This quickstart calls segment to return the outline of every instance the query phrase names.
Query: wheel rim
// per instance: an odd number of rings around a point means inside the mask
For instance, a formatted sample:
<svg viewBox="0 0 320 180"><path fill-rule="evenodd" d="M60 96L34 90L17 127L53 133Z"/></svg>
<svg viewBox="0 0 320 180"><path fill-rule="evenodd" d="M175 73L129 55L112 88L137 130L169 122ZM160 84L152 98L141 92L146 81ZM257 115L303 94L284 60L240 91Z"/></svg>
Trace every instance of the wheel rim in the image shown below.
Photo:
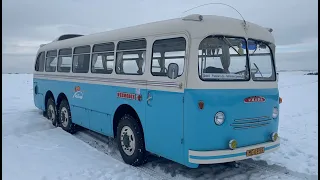
<svg viewBox="0 0 320 180"><path fill-rule="evenodd" d="M134 153L135 149L135 139L134 134L131 128L127 126L124 126L121 131L121 135L120 139L121 143L121 146L124 152L129 156L130 156Z"/></svg>
<svg viewBox="0 0 320 180"><path fill-rule="evenodd" d="M69 117L67 109L64 107L62 107L61 112L61 120L60 118L61 122L62 126L63 124L63 127L67 127L69 121Z"/></svg>
<svg viewBox="0 0 320 180"><path fill-rule="evenodd" d="M50 104L48 108L48 117L51 121L55 121L55 114L56 116L55 110L53 106L53 105Z"/></svg>

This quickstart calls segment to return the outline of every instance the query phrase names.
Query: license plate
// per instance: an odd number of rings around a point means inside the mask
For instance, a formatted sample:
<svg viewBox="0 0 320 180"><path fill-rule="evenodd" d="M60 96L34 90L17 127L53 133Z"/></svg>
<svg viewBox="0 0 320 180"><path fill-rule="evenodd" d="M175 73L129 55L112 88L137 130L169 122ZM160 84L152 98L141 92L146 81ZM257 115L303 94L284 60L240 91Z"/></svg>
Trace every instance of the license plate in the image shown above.
<svg viewBox="0 0 320 180"><path fill-rule="evenodd" d="M252 156L264 153L264 147L258 147L260 148L251 149L246 151L246 156Z"/></svg>

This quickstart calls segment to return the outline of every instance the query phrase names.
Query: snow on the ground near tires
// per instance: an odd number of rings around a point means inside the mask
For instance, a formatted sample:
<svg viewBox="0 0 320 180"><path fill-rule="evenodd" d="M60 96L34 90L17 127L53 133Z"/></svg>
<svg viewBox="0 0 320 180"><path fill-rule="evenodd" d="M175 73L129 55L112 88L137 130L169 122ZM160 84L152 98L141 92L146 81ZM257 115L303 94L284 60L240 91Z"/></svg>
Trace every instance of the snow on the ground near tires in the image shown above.
<svg viewBox="0 0 320 180"><path fill-rule="evenodd" d="M2 109L2 149L2 155L3 159L2 166L4 180L39 179L43 180L52 179L74 179L78 180L87 179L151 179L153 178L142 171L127 165L96 149L72 135L65 132L60 128L53 127L49 121L43 117L40 111L36 109L33 103L33 83L31 74L3 74ZM305 75L301 72L286 72L280 74L280 95L283 99L280 110L280 117L279 134L281 138L281 146L279 150L270 154L266 154L256 159L285 167L289 170L311 175L318 175L318 120L317 116L318 112L318 97L317 93L318 89L318 76L310 75ZM274 179L274 173L267 174L260 172L253 174L249 174L245 171L239 171L238 175L231 175L224 171L225 177L220 174L219 178L224 177L228 179ZM207 168L207 173L201 176L199 175L196 179L214 179L215 175L211 168ZM164 171L154 166L157 172ZM189 176L184 173L179 176ZM281 175L276 177L281 179ZM198 170L192 170L193 173Z"/></svg>
<svg viewBox="0 0 320 180"><path fill-rule="evenodd" d="M280 113L279 135L281 138L281 147L277 152L265 155L256 159L261 159L265 160L271 164L274 163L286 167L291 170L309 174L318 174L318 98L318 76L314 75L303 75L306 73L300 72L286 72L284 73L280 73L279 83L280 95L283 99L283 102L280 106L279 114Z"/></svg>

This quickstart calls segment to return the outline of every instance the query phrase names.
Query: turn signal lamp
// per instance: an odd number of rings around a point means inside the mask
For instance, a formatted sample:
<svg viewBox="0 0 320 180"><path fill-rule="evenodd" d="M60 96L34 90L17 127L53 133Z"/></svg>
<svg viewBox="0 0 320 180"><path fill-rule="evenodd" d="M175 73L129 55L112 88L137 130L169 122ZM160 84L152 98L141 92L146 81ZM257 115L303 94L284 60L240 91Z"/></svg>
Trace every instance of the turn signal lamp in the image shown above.
<svg viewBox="0 0 320 180"><path fill-rule="evenodd" d="M229 141L229 148L233 150L237 148L237 141L233 139Z"/></svg>

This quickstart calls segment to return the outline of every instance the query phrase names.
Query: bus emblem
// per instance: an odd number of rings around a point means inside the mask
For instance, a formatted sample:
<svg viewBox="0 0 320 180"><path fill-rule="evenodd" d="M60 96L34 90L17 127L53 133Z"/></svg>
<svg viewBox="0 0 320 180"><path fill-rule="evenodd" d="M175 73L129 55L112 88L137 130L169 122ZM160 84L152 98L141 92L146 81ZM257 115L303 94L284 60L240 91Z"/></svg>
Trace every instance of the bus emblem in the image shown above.
<svg viewBox="0 0 320 180"><path fill-rule="evenodd" d="M244 99L245 104L246 103L257 102L265 102L265 98L261 96L250 96L252 97L248 97Z"/></svg>
<svg viewBox="0 0 320 180"><path fill-rule="evenodd" d="M73 98L83 99L83 92L80 91L80 87L78 86L75 87L75 92L73 96Z"/></svg>

